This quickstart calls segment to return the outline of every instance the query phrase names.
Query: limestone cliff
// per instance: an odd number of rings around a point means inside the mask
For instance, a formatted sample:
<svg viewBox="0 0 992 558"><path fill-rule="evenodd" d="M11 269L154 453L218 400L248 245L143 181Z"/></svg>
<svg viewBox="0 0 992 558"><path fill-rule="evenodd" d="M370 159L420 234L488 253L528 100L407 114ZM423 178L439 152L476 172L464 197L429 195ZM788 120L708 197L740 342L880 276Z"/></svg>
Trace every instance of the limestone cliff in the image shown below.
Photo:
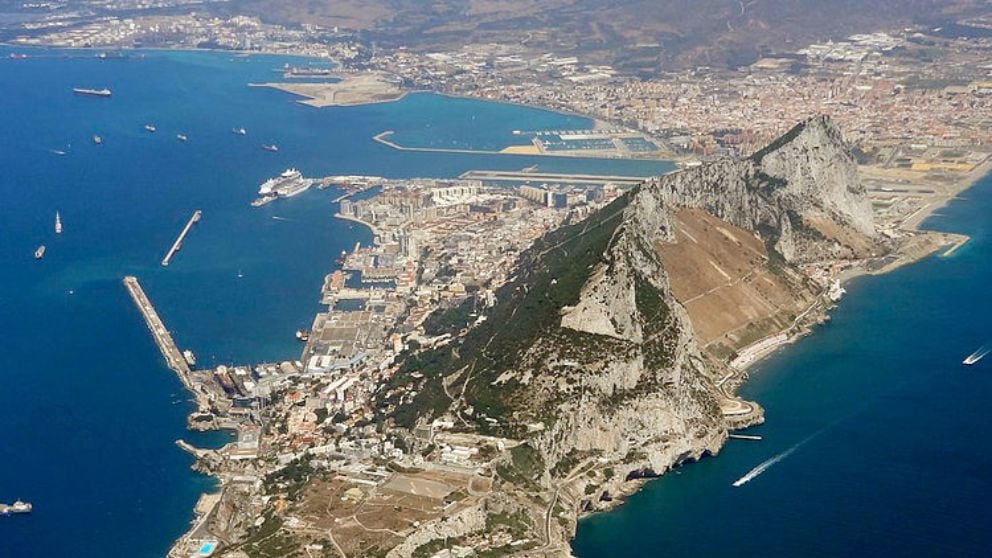
<svg viewBox="0 0 992 558"><path fill-rule="evenodd" d="M461 429L523 441L513 454L498 460L492 471L498 498L512 500L532 517L532 538L544 541L539 552L566 555L577 512L608 506L637 479L662 473L677 464L719 451L728 429L762 420L761 409L727 394L716 380L726 374L725 361L702 349L688 312L673 290L659 246L677 241L680 210L698 211L703 228L720 228L730 248L762 253L750 259L762 266L775 266L785 295L813 296L793 265L822 258L855 256L874 247L871 209L855 165L835 125L824 117L805 121L751 158L716 161L651 180L582 222L549 233L521 256L515 276L497 292L498 303L486 313L487 319L456 340L454 347L419 355L406 370L416 370L422 378L413 401L400 401L392 417L410 428L446 414Z"/></svg>

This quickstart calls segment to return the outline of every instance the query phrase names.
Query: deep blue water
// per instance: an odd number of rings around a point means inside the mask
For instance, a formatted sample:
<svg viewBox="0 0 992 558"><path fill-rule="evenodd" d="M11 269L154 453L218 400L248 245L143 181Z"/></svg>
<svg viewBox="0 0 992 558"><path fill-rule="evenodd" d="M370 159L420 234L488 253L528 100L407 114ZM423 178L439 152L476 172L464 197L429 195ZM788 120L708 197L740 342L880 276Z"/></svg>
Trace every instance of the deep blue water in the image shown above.
<svg viewBox="0 0 992 558"><path fill-rule="evenodd" d="M167 368L119 280L126 274L136 274L181 347L193 349L204 364L297 358L294 330L309 325L317 306L320 284L339 252L371 237L366 230L331 218L333 191L311 192L257 209L248 205L261 181L293 165L309 176L344 174L452 177L471 169L520 169L537 163L542 170L650 175L672 168L661 163L399 152L371 141L373 134L392 129L406 142L490 149L521 142L512 129L588 128L588 120L520 107L418 94L396 103L320 110L298 105L290 94L247 87L247 83L271 80L287 57L234 57L226 54L146 52L142 58L97 61L90 53L32 50L30 60L8 60L9 49L0 48L0 89L5 91L0 129L0 503L21 498L35 503L33 515L0 519L0 556L36 557L161 556L186 526L199 493L212 487L212 481L188 470L192 460L172 443L179 437L205 444L223 443L224 435L193 436L183 428L189 405L178 381ZM169 269L157 264L195 208L204 213ZM115 92L112 100L73 97L71 87L109 87ZM55 211L61 212L66 231L57 239L52 231ZM31 259L39 243L49 247L42 262ZM278 143L278 154L261 151L261 143ZM230 133L236 125L248 129L246 138ZM150 135L141 127L153 122L159 131ZM101 147L91 143L93 133L105 138ZM186 144L174 139L179 132L189 135Z"/></svg>
<svg viewBox="0 0 992 558"><path fill-rule="evenodd" d="M765 406L767 423L751 430L764 436L761 442L731 440L719 456L689 465L650 483L620 509L581 521L574 547L579 558L613 557L874 556L987 556L992 545L992 443L992 416L988 404L992 386L992 358L968 368L959 364L966 355L992 340L992 175L987 177L926 223L931 228L970 234L973 240L950 258L934 257L888 275L857 280L827 325L756 367L741 394ZM741 488L730 485L758 464L794 449L783 458Z"/></svg>

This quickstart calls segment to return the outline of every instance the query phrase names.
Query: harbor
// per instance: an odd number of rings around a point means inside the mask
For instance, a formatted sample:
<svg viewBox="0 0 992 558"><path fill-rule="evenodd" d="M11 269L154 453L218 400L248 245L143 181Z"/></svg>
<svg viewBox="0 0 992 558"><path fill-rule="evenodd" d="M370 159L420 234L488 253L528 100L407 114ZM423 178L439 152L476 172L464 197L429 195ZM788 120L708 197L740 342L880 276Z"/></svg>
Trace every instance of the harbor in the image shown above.
<svg viewBox="0 0 992 558"><path fill-rule="evenodd" d="M181 249L183 242L193 225L199 222L202 214L201 210L197 209L193 213L191 217L184 227L179 235L163 259L161 263L162 266L168 266L175 253Z"/></svg>

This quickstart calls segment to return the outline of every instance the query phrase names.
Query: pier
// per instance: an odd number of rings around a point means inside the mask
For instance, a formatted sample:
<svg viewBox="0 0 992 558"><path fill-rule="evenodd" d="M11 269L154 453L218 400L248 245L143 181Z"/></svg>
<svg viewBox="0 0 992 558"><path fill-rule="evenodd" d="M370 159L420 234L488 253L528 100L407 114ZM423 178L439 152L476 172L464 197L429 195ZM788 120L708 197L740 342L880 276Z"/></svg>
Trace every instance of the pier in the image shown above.
<svg viewBox="0 0 992 558"><path fill-rule="evenodd" d="M140 285L136 277L127 275L122 281L145 320L150 331L169 368L176 372L183 384L189 390L195 392L190 376L191 370L186 360Z"/></svg>
<svg viewBox="0 0 992 558"><path fill-rule="evenodd" d="M759 435L737 434L728 434L728 438L733 439L737 439L755 441L761 441L763 437Z"/></svg>
<svg viewBox="0 0 992 558"><path fill-rule="evenodd" d="M193 213L191 217L163 259L161 263L162 266L168 266L172 257L181 249L183 241L193 225L197 223L200 219L202 214L201 210L197 209Z"/></svg>

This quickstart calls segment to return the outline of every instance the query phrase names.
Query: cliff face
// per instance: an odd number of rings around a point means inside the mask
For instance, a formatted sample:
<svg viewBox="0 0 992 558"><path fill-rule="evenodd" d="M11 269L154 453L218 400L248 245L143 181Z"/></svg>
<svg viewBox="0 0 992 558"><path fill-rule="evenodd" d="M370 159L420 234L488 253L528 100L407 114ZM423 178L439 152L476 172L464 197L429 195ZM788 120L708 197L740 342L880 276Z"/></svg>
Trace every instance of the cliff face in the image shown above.
<svg viewBox="0 0 992 558"><path fill-rule="evenodd" d="M739 227L757 233L789 262L798 263L831 257L861 256L870 243L851 242L851 237L861 240L874 236L873 209L858 175L856 164L837 126L827 117L817 117L801 123L768 146L746 159L725 159L652 180L643 190L662 199L663 206L698 208ZM827 230L822 226L825 221L833 224Z"/></svg>
<svg viewBox="0 0 992 558"><path fill-rule="evenodd" d="M497 292L499 303L486 314L488 319L461 338L452 357L435 358L422 372L447 386L462 387L449 406L418 414L421 424L443 413L481 432L522 440L536 455L543 473L523 484L516 475L496 474L496 494L513 500L547 531L532 533L537 540L566 541L575 529L574 514L553 522L546 501L562 500L575 511L609 506L618 493L630 490L630 480L662 473L676 464L718 451L729 428L762 421L761 408L728 395L715 380L726 375L725 362L701 349L689 313L674 293L660 248L685 236L683 211L699 212L697 221L729 238L720 250L751 250L755 265L776 267L785 295L811 296L794 264L820 258L853 255L874 245L871 209L854 163L832 121L819 117L803 123L749 159L719 161L654 179L581 223L551 233L522 255L515 278ZM417 397L428 398L439 392L428 385ZM707 256L731 286L736 281ZM512 468L514 460L507 457L503 465Z"/></svg>

